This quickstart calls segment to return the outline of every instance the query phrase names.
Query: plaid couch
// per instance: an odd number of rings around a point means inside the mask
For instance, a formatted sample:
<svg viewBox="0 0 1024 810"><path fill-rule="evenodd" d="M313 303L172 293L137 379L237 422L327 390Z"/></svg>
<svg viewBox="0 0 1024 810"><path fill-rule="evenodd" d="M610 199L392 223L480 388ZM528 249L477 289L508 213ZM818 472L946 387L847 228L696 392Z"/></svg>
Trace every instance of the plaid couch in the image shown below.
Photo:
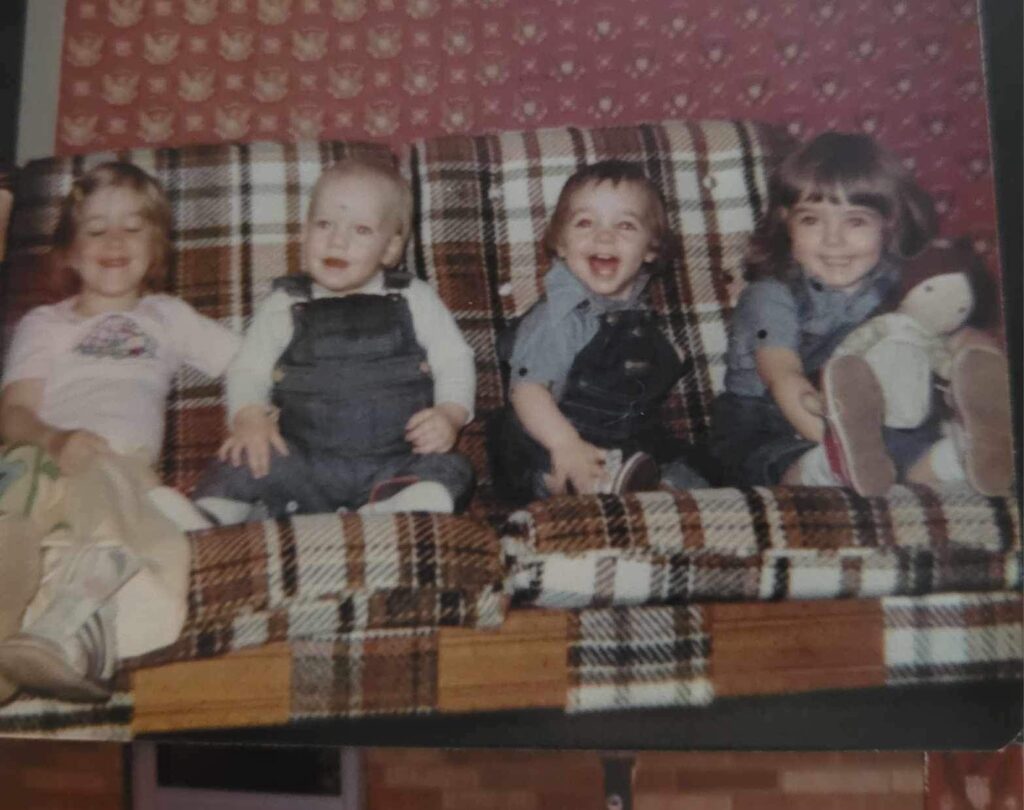
<svg viewBox="0 0 1024 810"><path fill-rule="evenodd" d="M669 121L603 130L569 128L428 139L410 144L396 157L379 145L340 142L224 145L120 153L160 178L173 205L175 258L169 288L209 316L240 332L277 275L300 269L300 226L310 190L323 167L350 153L372 153L397 160L412 182L416 212L406 266L439 290L475 352L478 372L477 418L464 432L460 445L478 471L478 491L466 516L312 516L192 534L193 572L188 624L177 644L132 662L126 669L205 657L275 641L292 642L296 718L436 710L436 635L441 626L495 627L509 610L541 606L571 609L567 711L633 706L705 704L715 697L705 664L715 639L707 633L702 605L722 600L882 598L887 670L893 682L1021 677L1019 506L1013 498L982 498L962 488L897 487L885 498L862 498L847 490L786 487L558 498L511 513L493 492L484 438L487 420L504 402L505 390L494 348L498 332L537 300L548 263L540 238L563 182L582 164L611 156L639 163L662 190L679 243L671 269L652 284L651 297L665 333L692 363L666 405L665 418L679 436L699 438L708 430L711 400L722 385L729 313L742 286L742 262L748 240L766 205L767 175L789 143L778 130L748 122ZM75 176L113 154L33 161L18 172L8 262L0 278L4 338L25 310L47 300L41 265L61 197ZM223 437L222 384L187 370L170 396L161 473L168 482L188 492ZM83 707L26 698L0 710L0 732L51 731L85 736L121 737L132 710L126 674L107 706Z"/></svg>

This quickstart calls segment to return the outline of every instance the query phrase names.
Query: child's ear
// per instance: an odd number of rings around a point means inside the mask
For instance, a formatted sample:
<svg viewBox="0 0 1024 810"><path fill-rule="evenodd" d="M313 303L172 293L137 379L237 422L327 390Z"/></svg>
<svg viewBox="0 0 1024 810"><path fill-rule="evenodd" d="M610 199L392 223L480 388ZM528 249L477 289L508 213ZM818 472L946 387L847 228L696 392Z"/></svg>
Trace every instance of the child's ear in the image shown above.
<svg viewBox="0 0 1024 810"><path fill-rule="evenodd" d="M564 262L565 260L565 254L564 243L561 237L551 243L555 257Z"/></svg>
<svg viewBox="0 0 1024 810"><path fill-rule="evenodd" d="M401 233L395 233L390 239L385 249L382 259L382 265L389 268L397 266L400 262L405 242Z"/></svg>

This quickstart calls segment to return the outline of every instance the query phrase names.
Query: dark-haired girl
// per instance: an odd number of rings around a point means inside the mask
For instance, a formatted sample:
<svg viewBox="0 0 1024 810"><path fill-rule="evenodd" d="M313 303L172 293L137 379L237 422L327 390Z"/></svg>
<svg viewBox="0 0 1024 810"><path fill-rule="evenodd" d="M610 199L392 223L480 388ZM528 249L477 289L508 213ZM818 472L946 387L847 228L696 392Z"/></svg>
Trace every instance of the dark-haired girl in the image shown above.
<svg viewBox="0 0 1024 810"><path fill-rule="evenodd" d="M724 393L716 400L713 415L713 446L727 484L742 486L779 484L841 485L845 482L824 450L825 420L816 378L830 354L849 332L873 315L900 281L902 260L922 250L935 229L933 204L896 157L862 134L824 133L797 149L782 162L772 179L770 214L753 242L746 277L749 283L740 296L731 322ZM909 467L937 438L938 424L929 421L912 436L901 435L899 448L889 448L899 467Z"/></svg>

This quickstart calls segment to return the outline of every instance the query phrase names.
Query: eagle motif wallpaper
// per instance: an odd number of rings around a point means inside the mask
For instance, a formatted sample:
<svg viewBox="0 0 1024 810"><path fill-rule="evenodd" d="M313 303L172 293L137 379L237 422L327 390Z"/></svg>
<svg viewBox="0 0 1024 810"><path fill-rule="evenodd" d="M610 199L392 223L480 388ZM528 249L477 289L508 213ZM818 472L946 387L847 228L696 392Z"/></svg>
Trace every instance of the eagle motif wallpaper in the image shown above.
<svg viewBox="0 0 1024 810"><path fill-rule="evenodd" d="M67 0L56 149L65 154L142 145L333 138L375 140L398 144L418 137L572 124L596 125L676 118L747 118L782 123L799 138L830 128L869 132L902 157L936 199L947 235L969 234L994 261L995 234L991 160L977 3L973 0L453 0Z"/></svg>

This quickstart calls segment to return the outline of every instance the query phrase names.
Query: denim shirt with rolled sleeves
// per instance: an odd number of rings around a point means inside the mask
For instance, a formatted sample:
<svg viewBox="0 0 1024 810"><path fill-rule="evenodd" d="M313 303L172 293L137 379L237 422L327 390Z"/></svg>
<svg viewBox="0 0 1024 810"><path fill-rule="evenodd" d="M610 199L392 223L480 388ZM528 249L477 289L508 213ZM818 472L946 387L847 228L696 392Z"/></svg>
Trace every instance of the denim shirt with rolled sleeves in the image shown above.
<svg viewBox="0 0 1024 810"><path fill-rule="evenodd" d="M800 271L791 282L772 278L753 281L742 291L732 316L725 382L725 391L742 396L761 397L768 393L756 369L756 351L760 348L779 347L793 350L800 358L806 375L811 378L818 373L840 342L855 328L874 315L899 281L901 267L895 262L884 257L855 292L849 293L830 287Z"/></svg>

